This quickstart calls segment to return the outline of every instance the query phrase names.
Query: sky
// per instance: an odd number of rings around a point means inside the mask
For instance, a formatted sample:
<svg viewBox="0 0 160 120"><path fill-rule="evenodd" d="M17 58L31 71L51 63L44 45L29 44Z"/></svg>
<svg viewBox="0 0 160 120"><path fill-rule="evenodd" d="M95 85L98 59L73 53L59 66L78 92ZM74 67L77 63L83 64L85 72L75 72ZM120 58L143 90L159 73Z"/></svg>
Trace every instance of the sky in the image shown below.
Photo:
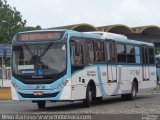
<svg viewBox="0 0 160 120"><path fill-rule="evenodd" d="M83 23L87 23L96 26L101 26L117 24L123 24L132 27L150 25L155 25L160 26L160 12L159 14L160 6L160 0L7 0L7 1L11 6L12 7L16 7L17 10L20 11L21 15L22 15L23 19L27 20L27 25L30 26L35 26L39 25L43 28L48 28L76 24Z"/></svg>

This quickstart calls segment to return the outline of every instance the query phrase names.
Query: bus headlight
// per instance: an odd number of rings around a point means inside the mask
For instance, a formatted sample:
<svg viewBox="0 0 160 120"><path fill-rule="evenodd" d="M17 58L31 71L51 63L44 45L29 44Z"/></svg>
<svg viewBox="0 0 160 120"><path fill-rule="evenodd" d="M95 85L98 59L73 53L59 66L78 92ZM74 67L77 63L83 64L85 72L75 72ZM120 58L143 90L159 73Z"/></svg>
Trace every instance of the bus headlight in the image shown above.
<svg viewBox="0 0 160 120"><path fill-rule="evenodd" d="M61 89L65 87L67 85L68 81L69 80L67 80L63 81L60 85L58 85L57 89Z"/></svg>

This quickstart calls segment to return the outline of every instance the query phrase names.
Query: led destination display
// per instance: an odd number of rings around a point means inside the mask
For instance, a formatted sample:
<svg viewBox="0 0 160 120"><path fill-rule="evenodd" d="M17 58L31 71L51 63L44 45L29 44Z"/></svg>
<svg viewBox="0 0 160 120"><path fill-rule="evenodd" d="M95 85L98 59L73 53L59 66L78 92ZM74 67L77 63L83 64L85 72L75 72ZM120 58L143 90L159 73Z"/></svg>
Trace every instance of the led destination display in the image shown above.
<svg viewBox="0 0 160 120"><path fill-rule="evenodd" d="M42 33L40 32L38 33L22 33L18 35L18 40L21 41L26 42L35 41L39 41L52 40L56 40L61 39L62 35L62 32L46 32Z"/></svg>

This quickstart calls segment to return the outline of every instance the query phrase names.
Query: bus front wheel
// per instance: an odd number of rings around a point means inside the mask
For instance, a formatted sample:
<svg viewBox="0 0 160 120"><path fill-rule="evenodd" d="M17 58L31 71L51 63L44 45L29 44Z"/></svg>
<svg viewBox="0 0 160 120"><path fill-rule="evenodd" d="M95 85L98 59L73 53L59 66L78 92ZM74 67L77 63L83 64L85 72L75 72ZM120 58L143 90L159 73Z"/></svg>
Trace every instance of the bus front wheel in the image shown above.
<svg viewBox="0 0 160 120"><path fill-rule="evenodd" d="M36 103L38 104L37 105L39 109L41 109L45 108L46 102L44 101L40 101Z"/></svg>
<svg viewBox="0 0 160 120"><path fill-rule="evenodd" d="M90 107L91 102L93 97L93 90L92 92L91 88L89 84L87 87L86 95L86 99L83 100L83 105L86 107Z"/></svg>

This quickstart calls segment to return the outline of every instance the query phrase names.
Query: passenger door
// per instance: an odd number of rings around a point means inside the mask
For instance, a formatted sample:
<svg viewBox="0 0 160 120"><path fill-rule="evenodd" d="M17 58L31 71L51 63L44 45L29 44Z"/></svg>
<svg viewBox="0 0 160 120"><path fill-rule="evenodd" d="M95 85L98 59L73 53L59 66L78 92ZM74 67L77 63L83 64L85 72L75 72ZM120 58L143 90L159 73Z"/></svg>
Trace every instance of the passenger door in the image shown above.
<svg viewBox="0 0 160 120"><path fill-rule="evenodd" d="M83 38L73 37L72 37L70 41L71 41L70 44L70 50L71 66L71 72L72 76L71 79L72 79L71 83L72 91L71 90L72 96L71 94L72 99L82 99L86 96L84 96L86 91L85 88L86 88L85 85L86 79L85 81L84 68L84 51L83 42Z"/></svg>
<svg viewBox="0 0 160 120"><path fill-rule="evenodd" d="M117 67L116 63L115 50L115 43L108 42L107 44L106 42L107 56L108 70L108 82L117 82Z"/></svg>

